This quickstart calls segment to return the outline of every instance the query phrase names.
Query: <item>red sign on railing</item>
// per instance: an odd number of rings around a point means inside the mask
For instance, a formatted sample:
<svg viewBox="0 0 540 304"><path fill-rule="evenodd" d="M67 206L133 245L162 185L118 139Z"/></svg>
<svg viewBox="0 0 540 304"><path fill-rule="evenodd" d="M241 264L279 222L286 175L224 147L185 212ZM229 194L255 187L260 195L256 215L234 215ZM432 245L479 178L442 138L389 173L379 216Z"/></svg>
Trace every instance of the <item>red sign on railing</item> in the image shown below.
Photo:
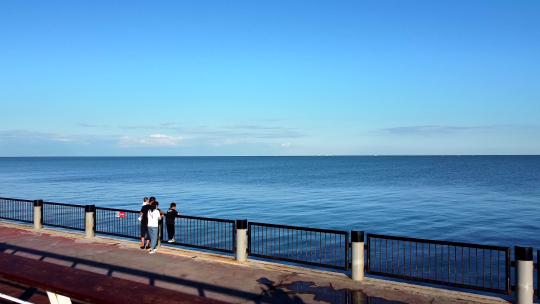
<svg viewBox="0 0 540 304"><path fill-rule="evenodd" d="M126 218L126 213L122 211L117 211L116 216L118 218Z"/></svg>

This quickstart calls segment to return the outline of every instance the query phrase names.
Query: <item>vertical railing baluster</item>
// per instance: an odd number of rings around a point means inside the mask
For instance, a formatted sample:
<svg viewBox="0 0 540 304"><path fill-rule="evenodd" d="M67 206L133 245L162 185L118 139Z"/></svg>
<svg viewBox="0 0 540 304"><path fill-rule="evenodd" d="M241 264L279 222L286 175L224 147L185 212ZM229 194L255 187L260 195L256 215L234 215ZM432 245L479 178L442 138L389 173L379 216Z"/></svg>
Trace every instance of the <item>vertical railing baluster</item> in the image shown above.
<svg viewBox="0 0 540 304"><path fill-rule="evenodd" d="M401 241L397 240L396 239L397 248L396 263L397 261L396 267L397 265L396 270L396 272L399 273L399 263L400 259L399 252L399 246L400 248L399 243Z"/></svg>
<svg viewBox="0 0 540 304"><path fill-rule="evenodd" d="M492 255L493 251L491 250L489 250L489 276L490 288L494 287L493 286L492 273Z"/></svg>
<svg viewBox="0 0 540 304"><path fill-rule="evenodd" d="M485 251L486 250L482 249L482 287L485 287Z"/></svg>
<svg viewBox="0 0 540 304"><path fill-rule="evenodd" d="M378 238L379 242L379 269L377 270L382 271L383 269L383 265L384 257L386 253L385 249L383 254L383 242L384 240L380 238ZM377 240L376 238L375 240Z"/></svg>
<svg viewBox="0 0 540 304"><path fill-rule="evenodd" d="M501 281L500 264L500 252L498 249L497 254L497 288L501 288Z"/></svg>
<svg viewBox="0 0 540 304"><path fill-rule="evenodd" d="M387 273L388 269L388 239L385 239L385 270Z"/></svg>
<svg viewBox="0 0 540 304"><path fill-rule="evenodd" d="M427 263L428 268L427 275L430 279L433 277L431 271L431 245L432 244L428 243L428 256ZM437 246L438 245L434 244L435 250L435 279L438 279L438 275L437 258Z"/></svg>
<svg viewBox="0 0 540 304"><path fill-rule="evenodd" d="M465 276L464 265L465 265L464 262L465 261L464 256L464 247L461 247L461 282L463 285L464 281L464 274Z"/></svg>
<svg viewBox="0 0 540 304"><path fill-rule="evenodd" d="M454 261L453 259L454 267L454 282L457 282L457 272L458 274L457 267L457 246L454 246Z"/></svg>

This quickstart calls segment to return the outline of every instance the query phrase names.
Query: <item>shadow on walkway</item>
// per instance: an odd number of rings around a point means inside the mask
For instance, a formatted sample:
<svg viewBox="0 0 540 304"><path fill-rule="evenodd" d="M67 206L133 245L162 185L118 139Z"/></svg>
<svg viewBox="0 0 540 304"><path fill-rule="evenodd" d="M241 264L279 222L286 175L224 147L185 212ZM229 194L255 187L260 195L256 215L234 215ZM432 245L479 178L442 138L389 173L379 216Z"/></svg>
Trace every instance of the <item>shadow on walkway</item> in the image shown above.
<svg viewBox="0 0 540 304"><path fill-rule="evenodd" d="M108 276L113 277L113 273L125 274L136 278L138 282L143 278L150 285L155 286L157 281L167 283L165 288L174 289L174 285L196 289L199 296L204 297L209 293L220 294L237 298L242 302L265 303L300 303L290 301L281 294L269 295L253 293L221 286L156 273L120 266L74 257L33 249L5 243L0 243L0 251L13 255L22 254L26 257L42 261L49 259L60 260L62 265L74 268L78 268L86 271L89 267L91 272L104 273ZM24 298L29 299L36 290L29 288L20 296ZM279 300L275 300L274 297L279 297Z"/></svg>
<svg viewBox="0 0 540 304"><path fill-rule="evenodd" d="M375 297L370 297L358 290L342 289L337 290L331 286L325 287L316 286L314 282L301 281L297 281L290 283L276 283L266 278L262 278L257 281L266 287L263 292L263 300L272 303L290 303L299 304L304 302L298 295L310 295L314 301L325 303L342 304L403 304L405 303L388 301L384 299Z"/></svg>
<svg viewBox="0 0 540 304"><path fill-rule="evenodd" d="M88 269L92 272L104 274L113 278L113 273L125 275L138 282L142 279L150 285L156 286L156 282L164 282L168 286L159 286L173 290L177 287L186 287L196 289L199 296L206 297L208 293L218 294L236 298L235 302L250 302L258 304L269 303L292 303L296 304L305 303L300 296L306 294L308 299L325 303L347 304L352 303L364 304L369 303L385 304L398 302L390 302L380 298L369 297L359 291L344 289L335 290L332 286L326 287L316 286L313 282L297 281L290 283L276 283L264 277L257 280L261 288L261 294L254 293L206 283L146 271L137 269L94 261L82 258L73 257L5 243L0 243L0 251L9 254L20 255L42 261L49 259L60 261L62 265L83 270ZM29 299L39 290L28 288L20 295L20 299Z"/></svg>

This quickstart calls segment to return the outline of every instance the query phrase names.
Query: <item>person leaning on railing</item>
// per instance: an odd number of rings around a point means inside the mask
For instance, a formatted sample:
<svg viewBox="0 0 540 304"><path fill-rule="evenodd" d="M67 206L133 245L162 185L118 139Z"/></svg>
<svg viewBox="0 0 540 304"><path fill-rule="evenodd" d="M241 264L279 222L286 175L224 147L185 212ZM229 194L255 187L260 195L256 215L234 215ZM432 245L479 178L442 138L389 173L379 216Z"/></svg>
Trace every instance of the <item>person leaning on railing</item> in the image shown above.
<svg viewBox="0 0 540 304"><path fill-rule="evenodd" d="M176 204L175 202L171 202L170 207L167 212L166 215L166 225L167 229L168 243L174 243L175 241L174 237L175 235L175 219L178 214L178 212L176 209Z"/></svg>
<svg viewBox="0 0 540 304"><path fill-rule="evenodd" d="M140 215L139 219L141 223L140 227L140 231L141 243L140 249L150 249L150 244L148 232L148 217L147 215L150 208L152 202L155 202L155 197L150 197L150 199L149 199L145 197L144 200L142 207L140 211Z"/></svg>

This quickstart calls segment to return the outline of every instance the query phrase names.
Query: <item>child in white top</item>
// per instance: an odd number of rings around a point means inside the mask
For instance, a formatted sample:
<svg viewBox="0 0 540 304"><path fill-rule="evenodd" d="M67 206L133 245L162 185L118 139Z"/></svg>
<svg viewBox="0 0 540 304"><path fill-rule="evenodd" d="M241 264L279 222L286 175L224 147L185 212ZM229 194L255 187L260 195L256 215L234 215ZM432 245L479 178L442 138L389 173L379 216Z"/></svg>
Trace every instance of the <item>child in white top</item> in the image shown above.
<svg viewBox="0 0 540 304"><path fill-rule="evenodd" d="M162 217L161 213L157 207L157 202L153 202L150 206L151 206L147 213L148 219L148 229L150 237L151 243L150 249L151 247L150 254L151 254L155 253L157 249L158 239L158 231L159 221Z"/></svg>

